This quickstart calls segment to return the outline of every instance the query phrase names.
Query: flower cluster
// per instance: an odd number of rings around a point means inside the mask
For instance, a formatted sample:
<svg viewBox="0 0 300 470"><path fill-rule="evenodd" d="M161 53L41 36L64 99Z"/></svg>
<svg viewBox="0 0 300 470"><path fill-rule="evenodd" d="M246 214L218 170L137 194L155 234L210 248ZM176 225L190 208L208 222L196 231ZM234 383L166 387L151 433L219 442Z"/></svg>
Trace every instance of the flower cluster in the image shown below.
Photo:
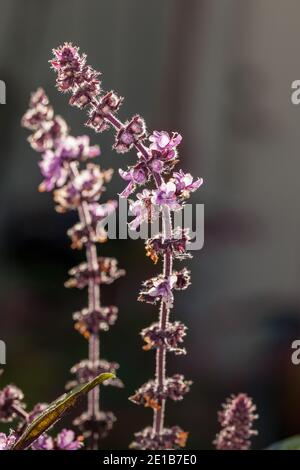
<svg viewBox="0 0 300 470"><path fill-rule="evenodd" d="M37 151L43 153L54 147L56 141L65 138L68 132L68 128L66 122L58 115L54 115L53 108L49 105L49 100L42 88L39 88L31 97L29 104L29 108L21 120L22 126L32 131L32 133L28 139L31 146ZM53 173L55 173L55 169L53 169Z"/></svg>
<svg viewBox="0 0 300 470"><path fill-rule="evenodd" d="M96 106L91 109L89 114L89 118L87 122L87 125L92 128L97 132L101 132L110 128L106 121L106 117L115 113L119 108L122 103L123 98L118 96L112 90L103 96L98 102Z"/></svg>
<svg viewBox="0 0 300 470"><path fill-rule="evenodd" d="M128 182L128 185L121 194L124 197L128 197L139 186L141 186L148 182L156 175L161 175L169 173L173 169L177 162L177 153L176 146L181 142L181 136L173 133L173 137L171 137L165 131L164 135L169 142L165 147L158 147L154 142L150 145L149 154L146 160L141 152L137 153L138 161L135 165L128 167L125 171L121 169L119 171L121 178ZM160 134L155 131L153 135ZM150 135L150 139L154 139Z"/></svg>
<svg viewBox="0 0 300 470"><path fill-rule="evenodd" d="M142 335L146 342L145 350L156 349L156 380L143 385L131 399L137 403L152 407L154 411L153 427L136 434L134 448L145 449L172 449L184 445L187 435L177 427L169 429L164 427L165 406L166 398L181 397L189 388L189 384L180 374L170 378L166 378L166 352L171 350L176 351L185 334L185 327L177 323L170 323L169 318L174 302L174 290L186 289L190 283L190 272L185 268L180 271L173 271L173 260L190 257L186 250L189 239L187 231L173 226L172 213L182 209L189 196L200 187L203 181L199 178L194 180L190 173L173 170L179 160L178 147L183 138L178 132L155 131L148 135L144 120L138 114L124 124L115 116L122 101L115 92L103 93L98 82L91 92L89 85L91 75L95 81L99 74L86 64L86 55L79 52L79 48L67 42L53 51L54 56L50 63L57 73L57 86L59 90L71 92L70 104L77 105L80 99L80 107L87 107L89 118L86 124L99 132L112 127L116 132L113 148L118 152L123 153L135 148L137 152L137 162L125 170L118 171L127 184L120 196L129 197L140 187L135 200L130 200L130 209L134 218L128 226L134 231L145 222L162 221L162 233L146 242L147 255L156 263L161 255L163 262L163 273L144 282L138 299L152 304L160 303L159 320L157 324L143 331ZM89 89L89 93L85 93L82 106L82 90Z"/></svg>
<svg viewBox="0 0 300 470"><path fill-rule="evenodd" d="M118 153L125 153L129 151L137 142L142 141L146 135L145 122L139 115L135 116L120 129L117 133L115 143L113 147Z"/></svg>
<svg viewBox="0 0 300 470"><path fill-rule="evenodd" d="M88 308L82 309L81 311L73 313L73 318L75 321L75 329L79 331L88 340L91 334L95 334L99 331L108 331L109 327L114 325L118 315L118 308L115 306L107 306L96 309L89 310Z"/></svg>
<svg viewBox="0 0 300 470"><path fill-rule="evenodd" d="M167 278L162 274L148 280L143 283L143 288L139 295L138 300L152 304L156 304L158 301L162 301L171 308L174 300L173 290L183 290L187 288L190 284L190 273L185 267L180 271L175 271Z"/></svg>
<svg viewBox="0 0 300 470"><path fill-rule="evenodd" d="M98 78L99 74L90 67L86 65L86 56L79 54L78 49L70 44L67 43L55 50L55 59L51 61L51 65L58 72L57 83L58 89L63 92L75 90L69 103L80 108L83 108L92 103L94 98L100 93L100 82Z"/></svg>
<svg viewBox="0 0 300 470"><path fill-rule="evenodd" d="M124 275L124 270L118 269L118 264L116 258L102 257L97 257L97 263L91 268L87 262L84 262L77 266L73 268L69 271L70 276L73 276L69 280L65 282L65 287L76 287L80 289L87 287L91 278L97 285L104 284L110 284L120 277Z"/></svg>
<svg viewBox="0 0 300 470"><path fill-rule="evenodd" d="M52 191L57 211L61 213L76 209L80 221L68 230L72 248L77 249L85 249L87 260L69 271L71 278L65 283L66 287L88 288L88 306L73 315L76 330L89 342L89 359L74 366L71 371L77 375L76 383L82 383L83 378L91 379L103 371L114 370L119 366L114 363L110 364L103 360L99 362L99 331L107 331L116 321L118 309L114 306L105 307L100 304L100 284L110 284L123 275L124 271L119 269L115 258L97 257L96 243L107 241L107 235L104 225L105 219L116 209L117 201L109 201L100 205L99 200L112 176L112 169L103 171L98 164L89 162L101 154L98 146L91 145L88 136L72 137L66 124L60 116L56 116L44 91L40 87L31 97L28 110L22 120L22 125L33 132L29 139L32 147L42 154L39 166L44 179L39 188L43 191ZM81 109L88 105L100 91L100 84L97 73L85 64L85 58L78 55L78 51L68 44L57 50L56 59L52 64L59 74L57 83L60 90L65 92L76 86L77 90L70 101ZM90 391L88 399L87 421L94 424L90 426L91 448L98 449L100 432L97 431L99 413L99 389ZM73 448L82 445L68 432L64 432L54 440L46 435L41 436L35 447L50 449ZM103 105L102 112L114 106L114 100L112 96ZM121 386L121 381L115 380L114 385ZM110 420L109 429L114 420Z"/></svg>
<svg viewBox="0 0 300 470"><path fill-rule="evenodd" d="M14 444L16 440L16 436L12 430L9 435L7 435L4 433L0 433L0 450L10 450L11 448Z"/></svg>
<svg viewBox="0 0 300 470"><path fill-rule="evenodd" d="M85 438L90 438L91 435L95 435L99 439L103 439L112 429L116 420L115 414L110 411L99 411L92 417L89 412L84 412L78 417L74 420L74 425L79 428Z"/></svg>
<svg viewBox="0 0 300 470"><path fill-rule="evenodd" d="M193 382L185 380L183 375L179 374L176 374L172 377L170 377L165 380L164 387L161 389L155 381L151 380L138 389L135 393L130 399L133 403L140 404L146 407L150 407L157 410L161 409L162 402L168 398L174 401L178 401L182 400L184 395L189 391L191 383Z"/></svg>
<svg viewBox="0 0 300 470"><path fill-rule="evenodd" d="M256 413L256 407L253 403L252 399L244 393L240 393L238 396L233 395L223 404L222 409L219 413L219 420L222 429L217 435L214 444L217 450L249 450L251 446L251 437L257 434L257 431L253 429L254 421L259 417Z"/></svg>
<svg viewBox="0 0 300 470"><path fill-rule="evenodd" d="M185 447L188 436L188 433L183 431L180 427L176 426L170 428L164 428L163 432L158 435L153 436L153 431L152 427L147 427L142 431L135 434L135 439L130 448L137 450L174 450L179 449Z"/></svg>
<svg viewBox="0 0 300 470"><path fill-rule="evenodd" d="M20 389L13 385L8 385L1 390L0 391L0 422L10 422L14 420L17 416L16 409L23 409L27 408L24 402L24 397L23 393Z"/></svg>
<svg viewBox="0 0 300 470"><path fill-rule="evenodd" d="M83 445L83 440L82 436L76 437L74 431L65 429L64 429L54 438L45 433L40 436L31 446L32 450L79 450Z"/></svg>
<svg viewBox="0 0 300 470"><path fill-rule="evenodd" d="M77 379L67 384L66 388L69 389L74 388L76 385L85 383L91 380L96 376L100 374L109 372L114 374L119 368L119 364L115 362L109 362L105 360L98 360L95 362L88 360L84 360L76 364L71 368L71 373L75 375ZM105 381L104 386L109 385L120 388L124 386L121 380L116 377L116 378Z"/></svg>
<svg viewBox="0 0 300 470"><path fill-rule="evenodd" d="M191 258L191 254L187 252L187 245L190 241L189 230L187 229L176 228L178 229L173 230L172 237L168 239L163 239L162 235L158 234L154 237L147 240L145 248L146 248L146 255L150 257L152 261L156 264L159 258L159 256L163 256L166 252L171 253L174 259L178 259L182 260L187 258Z"/></svg>
<svg viewBox="0 0 300 470"><path fill-rule="evenodd" d="M156 348L165 347L168 352L173 352L177 355L186 354L186 350L178 346L183 342L186 335L186 331L187 327L182 323L177 321L172 323L170 321L165 329L160 327L159 323L155 323L141 331L141 335L146 344L142 347L146 351Z"/></svg>

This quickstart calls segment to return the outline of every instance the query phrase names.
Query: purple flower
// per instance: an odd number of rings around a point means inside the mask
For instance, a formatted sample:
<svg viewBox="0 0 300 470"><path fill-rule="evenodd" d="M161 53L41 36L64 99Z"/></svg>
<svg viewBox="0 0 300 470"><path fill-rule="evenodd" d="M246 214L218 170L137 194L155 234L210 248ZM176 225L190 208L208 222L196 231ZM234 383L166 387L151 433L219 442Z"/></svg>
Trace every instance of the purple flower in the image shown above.
<svg viewBox="0 0 300 470"><path fill-rule="evenodd" d="M42 122L38 129L28 138L29 143L34 150L38 152L43 152L54 147L56 141L67 134L67 127L65 121L59 116L54 116L53 120L47 121Z"/></svg>
<svg viewBox="0 0 300 470"><path fill-rule="evenodd" d="M52 67L56 70L60 70L72 66L78 70L82 68L85 64L86 60L86 55L79 55L79 47L74 46L70 43L65 42L62 46L52 50L54 55L54 59L50 61Z"/></svg>
<svg viewBox="0 0 300 470"><path fill-rule="evenodd" d="M82 441L75 437L75 433L71 430L64 429L57 435L56 440L56 448L60 450L76 450L80 449L83 445Z"/></svg>
<svg viewBox="0 0 300 470"><path fill-rule="evenodd" d="M86 135L75 137L69 135L60 142L58 144L56 150L56 154L64 161L82 160L83 161L90 158L94 158L100 155L100 150L99 146L90 146L90 138Z"/></svg>
<svg viewBox="0 0 300 470"><path fill-rule="evenodd" d="M156 304L157 301L162 300L171 308L173 304L174 298L172 290L176 284L177 276L172 274L167 280L161 275L156 277L148 280L143 283L143 287L139 295L138 300L153 304Z"/></svg>
<svg viewBox="0 0 300 470"><path fill-rule="evenodd" d="M81 109L92 103L100 92L100 82L98 78L99 73L94 70L90 67L86 65L86 59L85 55L80 55L77 47L75 47L70 43L66 43L57 49L53 49L54 59L50 61L52 66L57 72L57 86L60 91L65 92L72 91L73 93L69 102L71 105L79 107Z"/></svg>
<svg viewBox="0 0 300 470"><path fill-rule="evenodd" d="M29 108L26 112L22 118L21 122L22 126L28 129L33 130L37 130L41 125L43 123L47 121L52 121L54 114L53 108L50 106L48 97L47 96L42 88L38 88L35 92L31 94Z"/></svg>
<svg viewBox="0 0 300 470"><path fill-rule="evenodd" d="M68 171L66 167L64 167L60 156L51 150L47 150L42 156L42 160L38 163L42 174L45 180L40 184L39 189L41 192L48 191L52 191L54 187L60 187L64 185L67 180L68 176Z"/></svg>
<svg viewBox="0 0 300 470"><path fill-rule="evenodd" d="M11 422L16 416L14 409L14 405L21 408L24 409L26 405L25 405L23 401L24 397L23 393L20 389L13 385L8 385L1 390L0 391L0 422Z"/></svg>
<svg viewBox="0 0 300 470"><path fill-rule="evenodd" d="M44 89L40 87L35 91L36 92L31 93L30 101L29 102L29 106L30 108L34 108L38 106L39 105L46 107L50 106L49 105L49 101L48 97L45 93Z"/></svg>
<svg viewBox="0 0 300 470"><path fill-rule="evenodd" d="M3 450L9 450L14 444L16 440L16 437L12 430L8 436L6 434L2 433L0 433L0 451Z"/></svg>
<svg viewBox="0 0 300 470"><path fill-rule="evenodd" d="M70 90L79 85L82 81L83 71L85 67L86 59L86 55L80 55L78 47L73 46L71 43L64 43L64 45L57 48L58 49L53 49L54 59L50 61L52 68L57 71L58 74L56 83L59 90L65 92Z"/></svg>
<svg viewBox="0 0 300 470"><path fill-rule="evenodd" d="M182 139L181 135L173 132L171 137L168 132L164 131L154 131L152 135L149 137L150 145L150 149L161 153L165 160L170 160L176 157L176 148L180 143Z"/></svg>
<svg viewBox="0 0 300 470"><path fill-rule="evenodd" d="M39 88L36 92L32 93L30 101L29 108L22 118L21 123L23 127L33 131L32 135L28 139L31 146L38 152L43 152L54 147L56 140L66 137L68 130L66 122L58 115L54 116L53 108L50 106L48 98L43 89Z"/></svg>
<svg viewBox="0 0 300 470"><path fill-rule="evenodd" d="M164 164L161 160L157 158L153 158L148 164L149 167L151 168L152 172L156 173L160 173L162 172L164 168Z"/></svg>
<svg viewBox="0 0 300 470"><path fill-rule="evenodd" d="M135 219L129 223L130 229L135 230L144 222L147 221L151 222L157 219L158 215L158 212L153 205L151 201L152 197L152 192L144 189L142 193L137 194L137 201L130 201L129 209L135 217Z"/></svg>
<svg viewBox="0 0 300 470"><path fill-rule="evenodd" d="M119 108L122 103L123 98L118 96L112 91L100 98L98 103L89 113L89 118L86 125L92 128L97 132L102 132L109 128L109 124L105 118L110 114L115 113Z"/></svg>
<svg viewBox="0 0 300 470"><path fill-rule="evenodd" d="M161 281L160 279L154 280L153 285L153 287L148 290L148 295L155 298L160 297L167 305L171 306L173 303L173 296L172 289L176 281L176 276L170 276L168 280L165 280Z"/></svg>
<svg viewBox="0 0 300 470"><path fill-rule="evenodd" d="M66 429L63 429L54 439L46 433L44 433L38 437L38 439L32 444L31 449L34 450L77 450L81 448L83 444L81 436L76 437L74 431Z"/></svg>
<svg viewBox="0 0 300 470"><path fill-rule="evenodd" d="M41 435L35 440L31 446L31 449L34 450L54 450L54 442L52 437L45 433L44 433Z"/></svg>
<svg viewBox="0 0 300 470"><path fill-rule="evenodd" d="M127 171L120 169L119 168L119 173L122 178L127 181L131 181L134 183L139 184L143 184L146 180L146 174L145 172L142 168L138 168L134 167Z"/></svg>
<svg viewBox="0 0 300 470"><path fill-rule="evenodd" d="M82 109L91 104L96 96L100 93L100 82L96 78L87 83L80 86L77 91L75 91L69 101L70 104L79 108Z"/></svg>
<svg viewBox="0 0 300 470"><path fill-rule="evenodd" d="M171 181L167 182L169 183L162 183L158 190L153 191L153 195L152 200L153 204L168 206L171 210L177 210L181 208L181 207L177 199L176 190L176 185Z"/></svg>
<svg viewBox="0 0 300 470"><path fill-rule="evenodd" d="M199 178L193 182L193 178L191 174L187 173L185 173L181 170L178 171L180 172L174 172L173 174L173 178L176 188L176 194L181 198L188 198L190 195L190 193L196 191L203 183L203 178Z"/></svg>
<svg viewBox="0 0 300 470"><path fill-rule="evenodd" d="M130 181L128 185L123 191L120 195L120 197L124 197L127 198L135 189L137 184L138 185L143 185L147 180L148 175L147 173L147 169L143 168L143 164L139 163L134 167L130 168L126 171L119 169L119 173L122 178L126 181Z"/></svg>
<svg viewBox="0 0 300 470"><path fill-rule="evenodd" d="M89 204L89 210L94 222L99 222L111 214L115 211L118 205L117 201L113 200L112 200L102 204L96 203L98 202Z"/></svg>
<svg viewBox="0 0 300 470"><path fill-rule="evenodd" d="M37 104L34 108L29 108L23 117L21 122L23 127L32 130L36 130L40 127L41 123L52 121L54 114L53 108L50 106L41 104Z"/></svg>
<svg viewBox="0 0 300 470"><path fill-rule="evenodd" d="M113 171L102 172L99 167L100 166L90 164L75 177L72 183L74 188L78 193L82 193L84 199L88 198L93 200L96 194L98 195L103 189L102 188L104 183L110 180Z"/></svg>
<svg viewBox="0 0 300 470"><path fill-rule="evenodd" d="M85 160L89 158L93 158L101 154L98 146L89 146L89 136L81 136L76 138L71 136L67 136L63 140L59 142L55 150L48 150L42 155L42 160L39 164L42 174L45 179L40 186L40 191L51 191L55 187L61 187L66 181L69 176L69 167L65 164L75 160Z"/></svg>
<svg viewBox="0 0 300 470"><path fill-rule="evenodd" d="M129 182L128 186L126 187L120 195L120 197L127 197L135 190L137 185L143 185L148 180L149 176L149 169L146 163L140 158L137 164L129 168L125 171L119 168L119 174L124 180Z"/></svg>
<svg viewBox="0 0 300 470"><path fill-rule="evenodd" d="M116 136L115 143L113 147L118 153L124 153L130 150L136 142L142 141L145 137L146 133L145 122L140 116L136 115L119 130Z"/></svg>

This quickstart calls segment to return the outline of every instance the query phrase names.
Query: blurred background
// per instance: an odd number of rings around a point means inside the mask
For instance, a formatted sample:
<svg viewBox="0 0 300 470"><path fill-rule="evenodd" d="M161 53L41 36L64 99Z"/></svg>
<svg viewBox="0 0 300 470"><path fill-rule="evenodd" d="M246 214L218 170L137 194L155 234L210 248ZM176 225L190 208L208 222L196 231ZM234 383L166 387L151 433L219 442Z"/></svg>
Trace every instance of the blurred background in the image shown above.
<svg viewBox="0 0 300 470"><path fill-rule="evenodd" d="M85 115L67 104L67 98L54 89L55 77L48 64L52 49L65 41L72 41L88 54L88 62L103 73L104 89L114 89L126 98L119 115L124 119L138 112L145 117L149 129L179 130L185 138L181 147L181 164L183 169L204 178L205 184L193 197L193 203L205 203L205 245L188 263L192 271L192 287L176 296L174 318L185 322L189 328L186 344L188 356L168 358L169 372L180 371L195 383L183 402L167 405L167 423L177 424L190 431L189 449L210 449L217 429L217 409L230 393L246 392L253 397L259 412L259 435L254 441L254 448L263 448L273 441L300 432L300 368L291 364L291 342L300 337L299 172L299 132L300 108L291 104L291 82L300 78L300 62L298 58L300 3L296 0L222 0L84 0L26 0L0 0L0 78L7 84L7 104L0 107L0 337L7 345L7 362L0 386L12 381L24 390L29 407L38 401L50 401L61 393L72 365L87 356L87 343L72 327L71 313L86 305L85 292L64 289L67 270L78 263L84 254L71 251L66 231L76 220L76 214L60 215L54 212L51 195L36 192L41 179L37 163L39 157L26 143L27 132L20 128L20 119L27 107L30 92L43 85L56 111L64 116L75 134L87 133L102 149L101 166L117 169L135 161L134 152L121 157L111 151L112 137L110 132L98 135L83 127ZM117 304L121 312L116 326L102 336L102 356L121 363L119 374L126 384L124 390L103 388L103 407L115 411L119 421L103 445L107 449L126 449L134 433L152 421L151 411L134 405L126 399L138 386L154 375L154 354L142 351L139 331L156 319L156 308L136 301L141 282L157 273L157 268L146 258L142 241L114 240L100 247L102 253L117 257L128 276L103 289L104 304ZM117 173L107 190L107 198L112 198L125 187Z"/></svg>

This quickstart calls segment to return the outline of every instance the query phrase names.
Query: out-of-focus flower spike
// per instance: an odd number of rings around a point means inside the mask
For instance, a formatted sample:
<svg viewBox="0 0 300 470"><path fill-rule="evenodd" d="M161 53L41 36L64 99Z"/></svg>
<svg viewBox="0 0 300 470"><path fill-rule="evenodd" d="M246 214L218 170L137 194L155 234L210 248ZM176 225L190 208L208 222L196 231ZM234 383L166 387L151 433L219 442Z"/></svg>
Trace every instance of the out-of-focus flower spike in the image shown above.
<svg viewBox="0 0 300 470"><path fill-rule="evenodd" d="M237 395L233 395L223 404L222 409L219 413L219 420L222 429L217 435L214 444L217 450L249 450L251 446L251 438L258 433L253 427L254 422L259 417L256 413L256 407L250 397L243 393Z"/></svg>

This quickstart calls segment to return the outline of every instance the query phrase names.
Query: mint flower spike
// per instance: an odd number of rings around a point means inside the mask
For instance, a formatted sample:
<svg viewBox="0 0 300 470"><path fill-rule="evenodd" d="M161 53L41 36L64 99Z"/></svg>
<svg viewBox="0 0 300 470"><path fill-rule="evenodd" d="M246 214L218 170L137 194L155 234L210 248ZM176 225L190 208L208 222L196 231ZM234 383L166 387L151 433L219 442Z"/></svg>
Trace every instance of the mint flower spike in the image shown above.
<svg viewBox="0 0 300 470"><path fill-rule="evenodd" d="M170 314L174 304L174 290L186 289L190 283L190 275L188 270L174 271L173 266L174 259L182 259L190 257L186 250L186 244L189 238L186 230L178 234L178 228L173 226L173 212L181 210L192 192L196 191L204 183L201 178L194 180L190 174L182 171L172 172L179 160L177 149L183 137L177 132L155 131L149 135L143 118L137 115L123 123L115 116L124 100L113 91L102 92L99 84L94 83L99 74L86 64L87 58L85 54L80 54L78 47L68 42L53 50L53 57L50 62L57 75L56 83L58 90L71 93L70 104L87 110L89 118L85 124L100 133L112 127L116 132L113 149L120 153L125 153L134 148L137 152L137 163L119 171L121 177L126 181L127 185L120 196L128 198L139 188L137 199L130 201L130 209L135 217L129 227L135 231L145 221L151 222L157 218L162 219L162 233L156 238L146 241L146 253L155 264L161 256L163 263L163 273L145 282L139 296L139 300L155 304L159 302L159 319L155 327L143 330L142 335L146 343L145 350L155 349L156 353L156 362L155 379L142 386L131 399L136 403L152 408L154 414L153 425L136 434L135 439L131 446L136 449L176 449L184 446L188 435L177 426L165 428L165 408L167 399L178 395L181 399L184 393L188 391L190 384L180 374L169 379L166 375L166 352L186 352L178 346L185 335L185 327L178 323L170 321ZM175 394L170 392L170 385Z"/></svg>
<svg viewBox="0 0 300 470"><path fill-rule="evenodd" d="M117 306L101 306L100 289L101 284L110 284L126 273L118 268L117 261L113 258L98 257L96 244L107 241L107 234L100 222L117 208L117 201L109 201L100 205L99 200L105 190L105 186L111 179L113 173L111 169L103 171L99 165L90 162L100 155L100 147L90 144L89 137L85 135L77 137L71 136L66 122L59 116L55 114L43 89L39 88L31 97L28 109L22 119L22 126L32 131L28 140L33 149L41 153L40 168L43 178L38 190L52 192L57 211L61 213L71 210L77 210L79 221L68 232L73 249L85 249L86 261L70 270L70 279L64 283L66 287L88 288L88 306L79 312L74 313L75 328L88 342L89 355L88 360L84 362L86 368L74 366L71 370L75 376L72 385L84 383L87 376L89 380L104 372L114 372L120 366L116 363L100 360L100 331L106 331L115 323L118 313ZM76 48L66 45L57 51L56 58L52 65L57 70L64 69L64 74L60 77L58 86L61 91L67 91L76 84L82 87L73 99L73 104L84 108L86 98L99 90L98 74L85 65L85 56L79 56ZM92 449L97 449L101 438L105 436L116 419L112 412L103 413L100 409L99 386L89 392L87 411L74 422L87 438ZM74 450L81 447L81 441L76 440L72 431L64 430L55 440L43 434L34 445L36 449L55 449ZM119 379L109 381L112 386L124 386Z"/></svg>
<svg viewBox="0 0 300 470"><path fill-rule="evenodd" d="M256 407L253 403L252 399L244 393L241 393L237 395L233 395L222 405L222 409L219 413L219 422L221 426L221 430L217 435L214 441L214 444L217 450L249 450L251 446L251 438L257 434L257 430L253 429L254 421L258 419L258 415L256 413Z"/></svg>

